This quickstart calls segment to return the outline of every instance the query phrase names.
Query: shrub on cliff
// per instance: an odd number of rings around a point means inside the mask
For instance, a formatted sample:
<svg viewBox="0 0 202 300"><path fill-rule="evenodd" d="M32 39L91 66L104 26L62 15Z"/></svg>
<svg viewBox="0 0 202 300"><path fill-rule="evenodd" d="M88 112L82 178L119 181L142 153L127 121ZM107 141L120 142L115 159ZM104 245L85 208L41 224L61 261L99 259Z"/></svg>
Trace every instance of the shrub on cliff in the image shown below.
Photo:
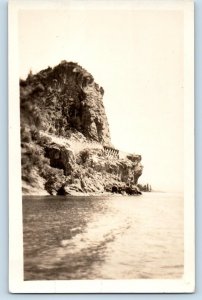
<svg viewBox="0 0 202 300"><path fill-rule="evenodd" d="M25 127L21 127L21 143L30 143L32 139L31 133L30 130L26 130L26 129Z"/></svg>
<svg viewBox="0 0 202 300"><path fill-rule="evenodd" d="M80 152L80 156L82 164L85 164L89 158L89 150L85 150L87 149L84 150Z"/></svg>
<svg viewBox="0 0 202 300"><path fill-rule="evenodd" d="M56 194L61 187L60 193L64 192L64 183L67 191L71 191L71 187L78 190L82 190L88 192L102 192L108 184L114 186L119 183L137 180L141 173L142 167L140 163L141 156L131 155L122 160L117 157L112 158L104 155L103 145L111 146L111 142L109 128L102 99L104 92L103 88L94 82L92 75L79 65L75 63L63 61L57 66L53 68L47 68L34 75L30 73L27 79L20 81L21 113L22 169L23 180L31 182L34 177L41 181L43 186L45 181L45 189L51 194Z"/></svg>
<svg viewBox="0 0 202 300"><path fill-rule="evenodd" d="M22 179L28 182L29 182L34 179L32 179L32 169L36 168L39 170L43 168L45 162L47 162L43 155L43 150L35 146L36 145L25 144L23 149L24 149L21 156L22 176Z"/></svg>
<svg viewBox="0 0 202 300"><path fill-rule="evenodd" d="M45 188L48 193L52 195L56 195L59 189L65 184L66 180L65 176L62 174L61 170L50 168L46 174L45 177L47 178L45 184Z"/></svg>

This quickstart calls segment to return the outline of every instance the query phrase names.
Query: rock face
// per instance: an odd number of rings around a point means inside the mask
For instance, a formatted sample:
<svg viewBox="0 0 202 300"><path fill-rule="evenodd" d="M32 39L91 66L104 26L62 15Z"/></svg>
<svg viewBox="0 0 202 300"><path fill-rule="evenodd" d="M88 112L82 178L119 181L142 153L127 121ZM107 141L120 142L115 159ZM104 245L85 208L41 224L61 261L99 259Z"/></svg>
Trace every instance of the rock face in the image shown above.
<svg viewBox="0 0 202 300"><path fill-rule="evenodd" d="M31 126L34 123L39 128L52 134L68 137L69 130L76 130L82 133L87 138L103 144L110 145L110 137L109 128L102 100L104 93L104 89L94 82L94 79L91 74L77 64L65 61L54 68L48 68L35 75L29 75L26 81L20 81L21 111L21 120Z"/></svg>
<svg viewBox="0 0 202 300"><path fill-rule="evenodd" d="M138 178L142 173L141 156L129 154L124 158L118 158L118 150L113 149L110 137L109 127L103 103L104 90L94 80L91 74L76 63L63 61L59 65L52 69L50 67L34 75L30 73L26 80L20 80L21 120L22 171L23 193L28 194L37 194L37 190L42 194L63 195L81 193L100 193L107 192L135 194L139 193L137 186ZM116 156L111 155L116 152Z"/></svg>

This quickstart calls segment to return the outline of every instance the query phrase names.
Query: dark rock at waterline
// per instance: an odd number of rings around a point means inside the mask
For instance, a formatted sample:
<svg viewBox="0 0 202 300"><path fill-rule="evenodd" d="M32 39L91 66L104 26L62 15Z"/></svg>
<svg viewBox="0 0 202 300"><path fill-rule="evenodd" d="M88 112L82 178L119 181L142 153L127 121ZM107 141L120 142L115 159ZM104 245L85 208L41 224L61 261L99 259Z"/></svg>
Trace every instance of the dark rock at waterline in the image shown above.
<svg viewBox="0 0 202 300"><path fill-rule="evenodd" d="M118 187L116 186L112 186L112 188L111 192L114 193L118 193Z"/></svg>
<svg viewBox="0 0 202 300"><path fill-rule="evenodd" d="M137 187L126 187L125 192L129 195L135 195L142 194Z"/></svg>
<svg viewBox="0 0 202 300"><path fill-rule="evenodd" d="M62 188L61 186L57 192L58 197L59 196L63 196L68 195L66 191L65 190L65 189L62 185Z"/></svg>
<svg viewBox="0 0 202 300"><path fill-rule="evenodd" d="M139 187L133 186L134 187L129 186L125 185L127 186L112 186L111 192L114 193L119 194L123 194L125 193L129 195L135 195L142 194L138 188Z"/></svg>
<svg viewBox="0 0 202 300"><path fill-rule="evenodd" d="M141 156L136 154L127 154L120 156L119 150L114 148L111 142L109 127L103 101L104 89L95 82L92 75L76 63L64 61L54 68L49 67L34 75L30 72L26 80L20 80L21 139L22 175L22 189L25 194L36 194L40 190L40 194L65 195L80 193L99 193L110 192L120 194L126 193L131 195L141 193L135 188L142 173ZM127 186L129 182L132 187Z"/></svg>

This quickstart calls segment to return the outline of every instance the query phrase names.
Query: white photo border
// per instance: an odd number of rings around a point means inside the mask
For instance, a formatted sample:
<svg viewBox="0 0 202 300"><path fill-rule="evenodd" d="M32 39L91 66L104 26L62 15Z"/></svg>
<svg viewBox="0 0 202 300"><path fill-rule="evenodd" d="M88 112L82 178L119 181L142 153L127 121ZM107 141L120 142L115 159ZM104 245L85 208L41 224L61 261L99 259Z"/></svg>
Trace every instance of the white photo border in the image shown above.
<svg viewBox="0 0 202 300"><path fill-rule="evenodd" d="M194 8L193 1L189 0L185 0L173 1L175 0L159 1L146 0L140 1L95 1L67 1L63 0L59 1L55 0L50 1L46 0L37 1L11 0L9 3L9 106L9 290L13 293L181 293L185 292L190 293L194 291L195 287L195 235L194 231L195 217L194 192L194 16ZM126 9L146 9L150 8L162 10L169 9L183 10L184 14L184 121L184 169L184 245L185 249L184 268L184 275L182 279L172 280L156 280L152 279L132 280L82 280L28 281L23 281L23 272L22 205L21 180L20 147L20 122L19 99L19 64L18 41L18 12L22 9L28 10L35 9L92 9L96 6L97 9L104 7L112 10L114 6Z"/></svg>

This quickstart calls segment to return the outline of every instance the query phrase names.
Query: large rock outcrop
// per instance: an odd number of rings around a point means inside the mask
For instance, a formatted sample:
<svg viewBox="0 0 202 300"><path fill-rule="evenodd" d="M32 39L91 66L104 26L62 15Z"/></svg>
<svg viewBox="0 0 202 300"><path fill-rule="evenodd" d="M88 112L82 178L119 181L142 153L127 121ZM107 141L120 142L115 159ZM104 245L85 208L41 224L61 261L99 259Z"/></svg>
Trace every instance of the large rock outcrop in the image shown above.
<svg viewBox="0 0 202 300"><path fill-rule="evenodd" d="M26 123L31 126L33 122L36 127L52 134L69 137L69 130L76 130L80 132L87 138L107 145L111 144L110 139L109 127L102 99L105 91L95 82L91 74L77 64L64 61L53 69L49 67L35 75L29 75L26 81L20 80L21 114L21 121Z"/></svg>
<svg viewBox="0 0 202 300"><path fill-rule="evenodd" d="M123 158L119 158L117 149L116 156L108 155L107 148L113 153L113 148L110 137L109 127L103 103L104 90L94 80L91 74L76 63L64 61L54 68L48 68L34 75L30 73L26 80L20 80L21 120L22 171L23 193L28 194L57 194L59 195L81 193L125 192L129 193L138 193L137 184L139 177L142 173L141 156L129 154Z"/></svg>

